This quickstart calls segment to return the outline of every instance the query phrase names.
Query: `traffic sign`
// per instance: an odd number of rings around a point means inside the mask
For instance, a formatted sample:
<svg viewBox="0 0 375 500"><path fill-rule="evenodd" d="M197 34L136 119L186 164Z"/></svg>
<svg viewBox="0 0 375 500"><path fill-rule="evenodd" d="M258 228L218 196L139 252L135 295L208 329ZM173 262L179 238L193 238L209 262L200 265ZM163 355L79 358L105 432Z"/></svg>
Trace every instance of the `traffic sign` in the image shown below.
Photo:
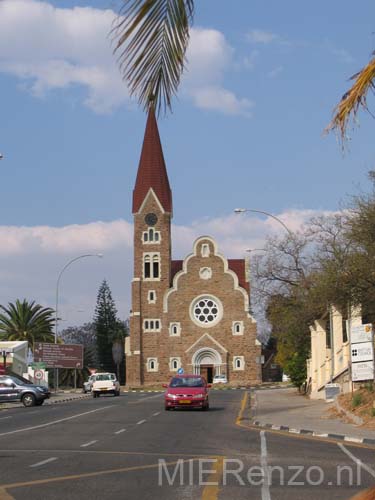
<svg viewBox="0 0 375 500"><path fill-rule="evenodd" d="M43 371L39 370L36 370L34 373L34 378L37 380L42 380L43 378Z"/></svg>
<svg viewBox="0 0 375 500"><path fill-rule="evenodd" d="M184 369L182 367L178 369L177 372L180 376L181 375L184 373Z"/></svg>

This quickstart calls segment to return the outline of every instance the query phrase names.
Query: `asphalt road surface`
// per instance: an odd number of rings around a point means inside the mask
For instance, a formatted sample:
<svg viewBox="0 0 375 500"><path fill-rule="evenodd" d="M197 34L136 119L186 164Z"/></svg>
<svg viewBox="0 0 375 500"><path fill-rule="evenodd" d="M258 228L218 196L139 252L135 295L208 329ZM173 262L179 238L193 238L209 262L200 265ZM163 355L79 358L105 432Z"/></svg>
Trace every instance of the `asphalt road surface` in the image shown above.
<svg viewBox="0 0 375 500"><path fill-rule="evenodd" d="M375 450L357 445L338 443L247 428L245 419L247 395L246 390L211 391L210 411L164 411L162 393L128 393L116 398L111 396L32 408L15 408L0 412L0 500L22 499L35 500L59 499L63 500L102 499L231 499L289 500L312 499L317 500L348 499L357 492L375 484Z"/></svg>

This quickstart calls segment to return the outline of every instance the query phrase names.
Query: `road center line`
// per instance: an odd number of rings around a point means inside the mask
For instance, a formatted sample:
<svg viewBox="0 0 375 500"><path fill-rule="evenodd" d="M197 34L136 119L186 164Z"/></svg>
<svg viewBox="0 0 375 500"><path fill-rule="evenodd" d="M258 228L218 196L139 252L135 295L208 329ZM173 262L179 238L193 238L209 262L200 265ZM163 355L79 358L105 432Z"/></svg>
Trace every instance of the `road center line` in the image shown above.
<svg viewBox="0 0 375 500"><path fill-rule="evenodd" d="M117 431L113 434L118 434L122 433L126 431L126 429L121 429Z"/></svg>
<svg viewBox="0 0 375 500"><path fill-rule="evenodd" d="M153 416L157 416L161 413L159 412L157 412L153 414Z"/></svg>
<svg viewBox="0 0 375 500"><path fill-rule="evenodd" d="M54 461L57 460L57 457L52 457L50 458L45 460L28 466L32 468L41 466Z"/></svg>
<svg viewBox="0 0 375 500"><path fill-rule="evenodd" d="M0 417L0 420L6 419L10 419L11 417L12 416L7 416L5 417Z"/></svg>
<svg viewBox="0 0 375 500"><path fill-rule="evenodd" d="M338 445L343 452L349 457L350 457L353 462L357 465L358 465L368 472L371 476L375 478L375 471L370 467L366 464L364 463L358 458L351 453L342 443L338 443Z"/></svg>
<svg viewBox="0 0 375 500"><path fill-rule="evenodd" d="M140 425L146 422L145 418L144 420L142 420L136 423L138 424L135 425Z"/></svg>
<svg viewBox="0 0 375 500"><path fill-rule="evenodd" d="M261 496L262 500L271 500L269 485L270 485L269 477L269 473L267 461L267 447L266 442L265 431L260 431L261 445L261 465L263 472L263 482L261 490Z"/></svg>
<svg viewBox="0 0 375 500"><path fill-rule="evenodd" d="M97 442L99 441L96 440L92 440L92 441L85 443L79 446L82 447L87 447L92 445L96 443Z"/></svg>
<svg viewBox="0 0 375 500"><path fill-rule="evenodd" d="M68 417L38 425L15 430L2 433L0 433L0 437L2 436L9 435L22 432L26 432L32 430L43 428L49 426L50 426L77 418L109 408L110 408L114 405L109 405L104 407L103 407L92 410L82 413L78 414Z"/></svg>

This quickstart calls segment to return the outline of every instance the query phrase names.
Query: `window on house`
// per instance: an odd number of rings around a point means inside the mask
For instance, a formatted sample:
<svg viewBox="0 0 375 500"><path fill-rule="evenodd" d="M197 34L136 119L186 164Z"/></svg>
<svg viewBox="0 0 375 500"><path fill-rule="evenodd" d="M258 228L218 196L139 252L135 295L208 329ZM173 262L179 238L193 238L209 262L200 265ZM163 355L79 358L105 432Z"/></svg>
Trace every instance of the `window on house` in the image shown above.
<svg viewBox="0 0 375 500"><path fill-rule="evenodd" d="M155 372L158 371L158 363L157 358L148 358L147 361L147 371L151 372Z"/></svg>
<svg viewBox="0 0 375 500"><path fill-rule="evenodd" d="M233 369L236 370L244 370L244 357L242 356L235 356L233 360Z"/></svg>
<svg viewBox="0 0 375 500"><path fill-rule="evenodd" d="M326 321L325 325L326 337L326 348L330 349L331 347L331 332L330 323L330 319L329 317Z"/></svg>
<svg viewBox="0 0 375 500"><path fill-rule="evenodd" d="M143 329L144 331L153 332L157 332L161 330L161 323L159 319L145 319L143 323Z"/></svg>
<svg viewBox="0 0 375 500"><path fill-rule="evenodd" d="M235 335L242 335L243 333L243 322L241 321L235 321L237 322L233 322L232 327L232 333Z"/></svg>
<svg viewBox="0 0 375 500"><path fill-rule="evenodd" d="M203 244L201 248L201 253L202 257L209 257L210 253L209 246L208 244Z"/></svg>
<svg viewBox="0 0 375 500"><path fill-rule="evenodd" d="M154 255L153 258L153 278L158 278L159 276L159 257L158 255Z"/></svg>
<svg viewBox="0 0 375 500"><path fill-rule="evenodd" d="M156 292L154 290L150 290L148 293L148 303L155 303L156 301Z"/></svg>
<svg viewBox="0 0 375 500"><path fill-rule="evenodd" d="M346 343L348 340L348 334L347 327L348 323L347 322L347 318L343 316L342 321L342 331L343 343Z"/></svg>

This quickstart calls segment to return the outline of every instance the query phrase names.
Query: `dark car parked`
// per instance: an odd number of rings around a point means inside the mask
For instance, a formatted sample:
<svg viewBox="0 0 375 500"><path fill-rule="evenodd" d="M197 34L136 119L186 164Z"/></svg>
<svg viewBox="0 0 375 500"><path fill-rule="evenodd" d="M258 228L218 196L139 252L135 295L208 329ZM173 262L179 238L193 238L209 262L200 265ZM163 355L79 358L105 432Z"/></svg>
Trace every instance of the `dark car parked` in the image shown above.
<svg viewBox="0 0 375 500"><path fill-rule="evenodd" d="M25 407L30 407L36 405L42 405L45 399L50 398L50 393L47 387L35 385L24 379L21 379L14 376L4 375L0 375L0 403L6 402L21 401Z"/></svg>

